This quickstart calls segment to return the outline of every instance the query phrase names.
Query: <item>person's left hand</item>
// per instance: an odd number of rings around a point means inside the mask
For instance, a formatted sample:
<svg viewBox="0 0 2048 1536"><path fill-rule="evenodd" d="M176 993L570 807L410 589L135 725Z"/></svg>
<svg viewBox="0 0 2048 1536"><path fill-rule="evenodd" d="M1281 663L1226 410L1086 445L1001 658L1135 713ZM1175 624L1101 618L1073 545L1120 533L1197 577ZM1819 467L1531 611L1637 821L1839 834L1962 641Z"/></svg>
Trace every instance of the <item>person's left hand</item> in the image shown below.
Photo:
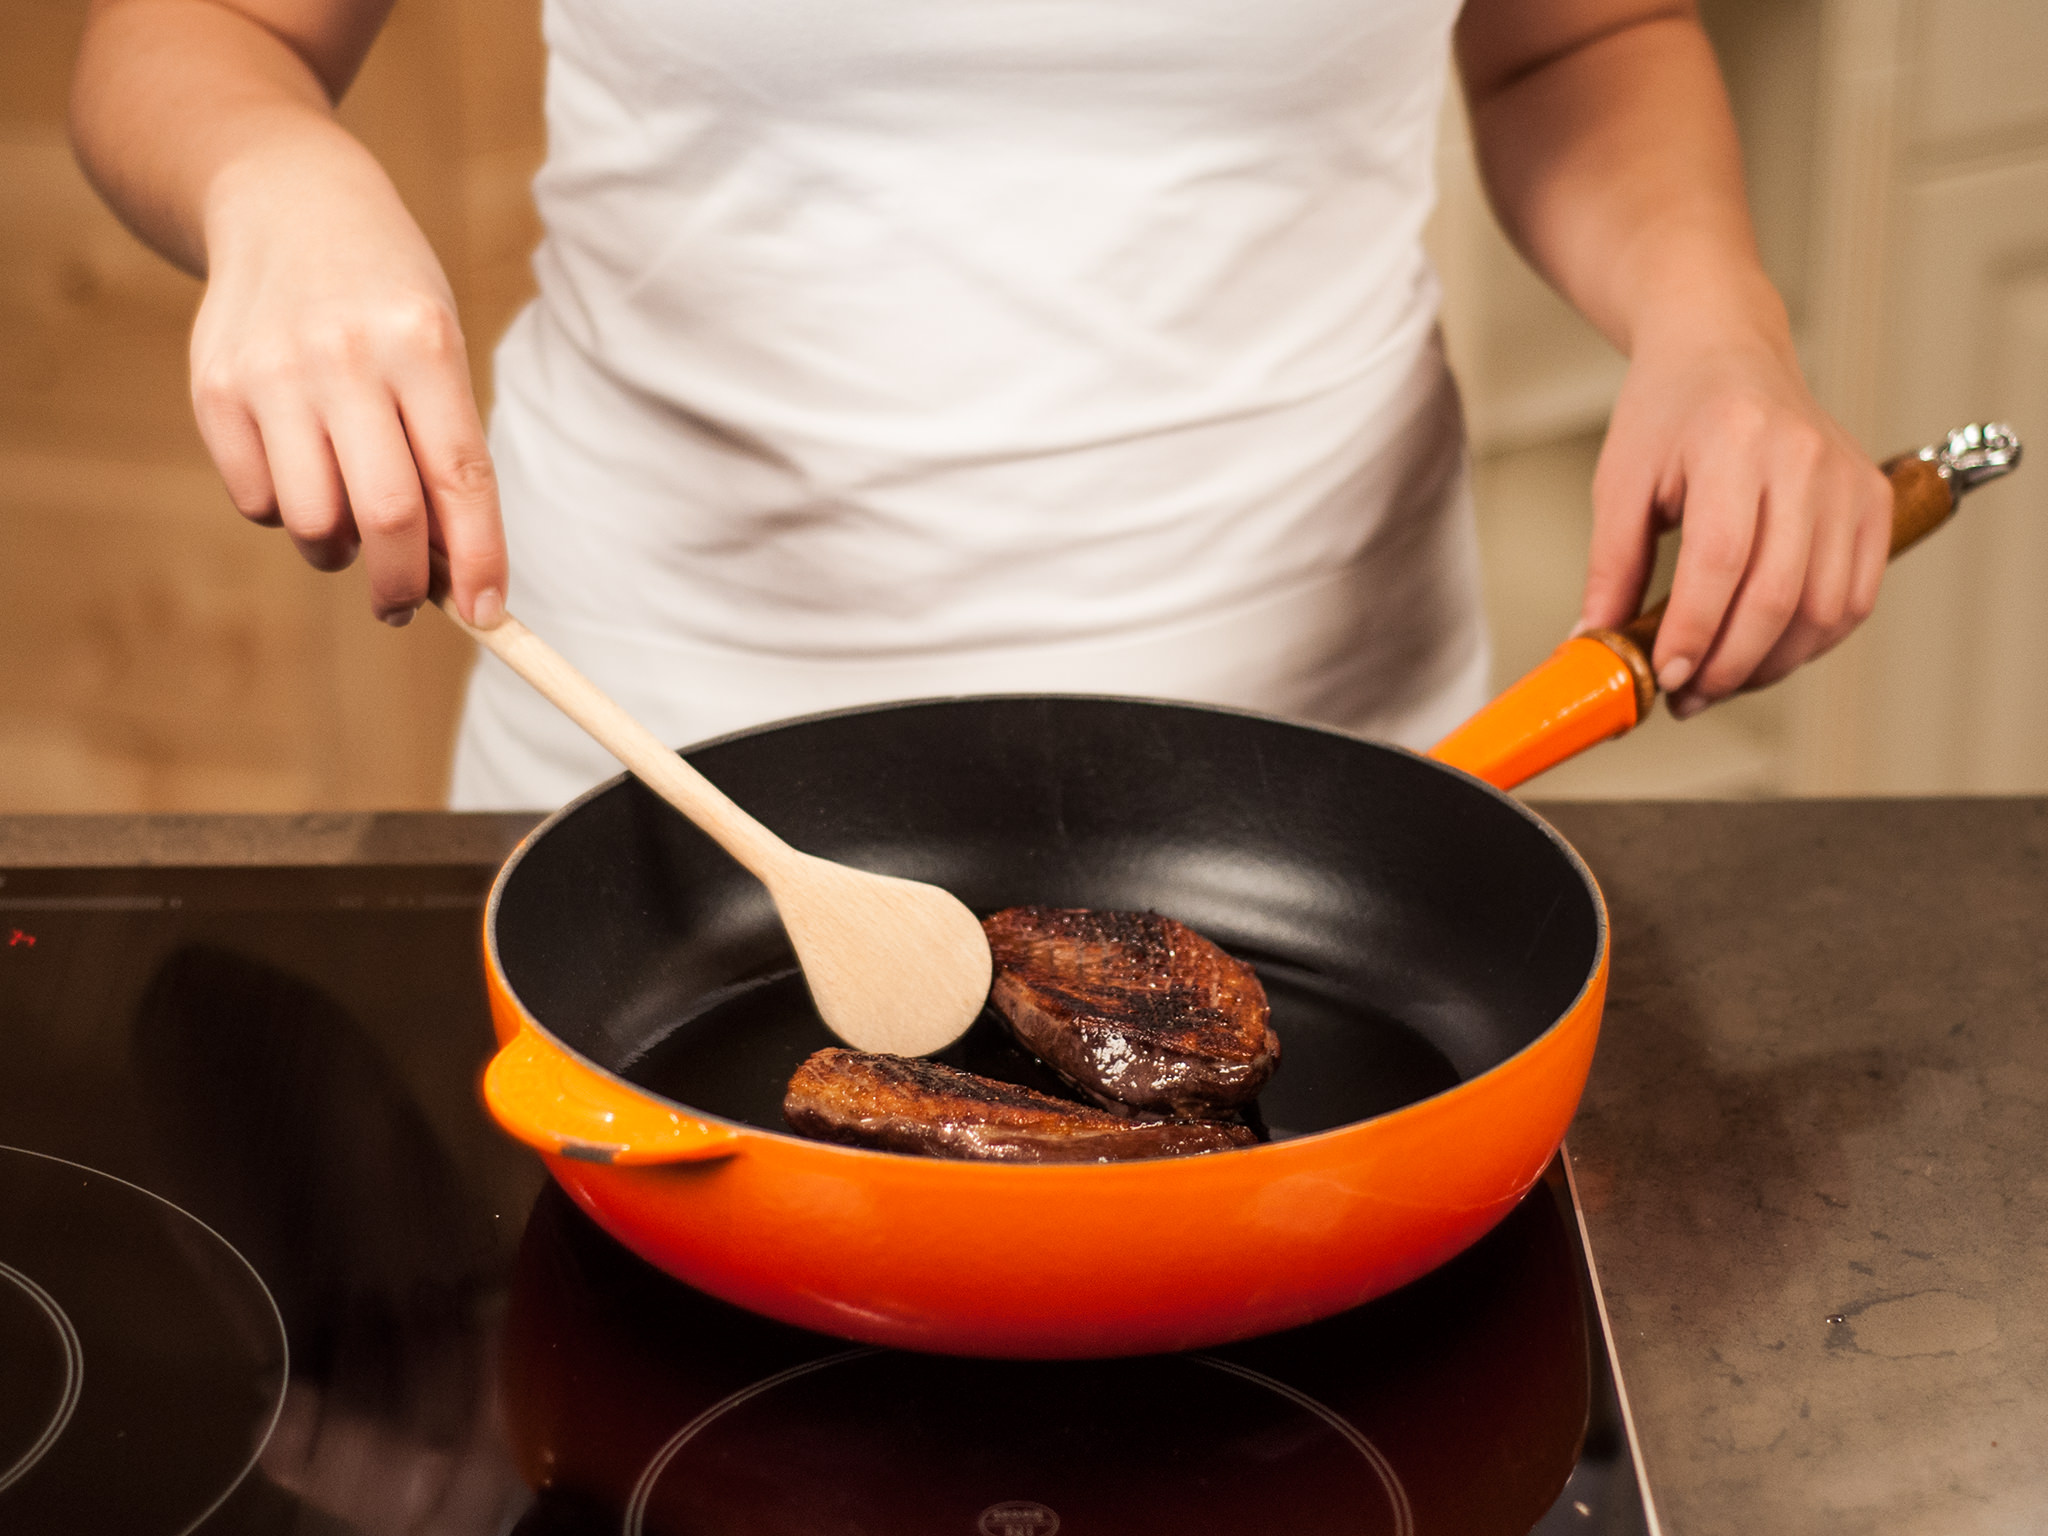
<svg viewBox="0 0 2048 1536"><path fill-rule="evenodd" d="M1804 384L1788 342L1741 326L1709 328L1692 315L1667 334L1638 337L1593 481L1594 527L1580 628L1619 627L1638 613L1661 532L1679 525L1683 537L1668 610L1651 663L1674 715L1682 720L1739 690L1767 685L1838 643L1872 611L1887 558L1892 498L1888 483L1848 434L1819 407Z"/></svg>

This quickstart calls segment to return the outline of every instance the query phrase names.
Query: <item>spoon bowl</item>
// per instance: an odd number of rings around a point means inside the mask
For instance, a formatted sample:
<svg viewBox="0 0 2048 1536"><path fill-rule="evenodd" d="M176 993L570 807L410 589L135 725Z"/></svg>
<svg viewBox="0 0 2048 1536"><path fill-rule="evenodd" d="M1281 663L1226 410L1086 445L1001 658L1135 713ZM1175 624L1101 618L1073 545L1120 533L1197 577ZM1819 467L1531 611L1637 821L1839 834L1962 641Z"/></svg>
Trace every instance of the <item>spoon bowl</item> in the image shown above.
<svg viewBox="0 0 2048 1536"><path fill-rule="evenodd" d="M989 990L993 961L978 918L958 899L934 885L857 869L796 850L742 809L509 612L488 629L468 623L443 589L435 602L453 622L564 712L651 789L712 838L767 887L790 939L820 1017L832 1033L856 1050L915 1056L941 1051L962 1036L980 1012Z"/></svg>

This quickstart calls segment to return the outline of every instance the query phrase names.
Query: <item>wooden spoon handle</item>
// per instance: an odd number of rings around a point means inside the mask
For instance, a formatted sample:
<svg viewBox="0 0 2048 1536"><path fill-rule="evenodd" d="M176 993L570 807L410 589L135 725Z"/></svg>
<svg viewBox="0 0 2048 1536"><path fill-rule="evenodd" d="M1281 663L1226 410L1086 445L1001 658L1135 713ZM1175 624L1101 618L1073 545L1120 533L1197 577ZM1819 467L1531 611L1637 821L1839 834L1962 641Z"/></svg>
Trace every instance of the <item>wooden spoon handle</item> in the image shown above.
<svg viewBox="0 0 2048 1536"><path fill-rule="evenodd" d="M509 612L488 630L464 621L446 590L436 591L435 602L454 624L502 661L596 740L646 785L716 841L741 864L766 883L776 868L797 855L784 841L741 808Z"/></svg>

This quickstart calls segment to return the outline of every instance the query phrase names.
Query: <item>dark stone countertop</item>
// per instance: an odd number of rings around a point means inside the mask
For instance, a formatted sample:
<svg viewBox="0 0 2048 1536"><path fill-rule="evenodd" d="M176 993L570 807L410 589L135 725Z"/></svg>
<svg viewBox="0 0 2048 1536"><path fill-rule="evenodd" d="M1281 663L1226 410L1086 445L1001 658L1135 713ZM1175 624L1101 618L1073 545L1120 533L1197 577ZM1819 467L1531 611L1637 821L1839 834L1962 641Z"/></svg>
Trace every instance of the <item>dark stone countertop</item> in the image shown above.
<svg viewBox="0 0 2048 1536"><path fill-rule="evenodd" d="M1570 1147L1648 1469L1666 1531L1676 1536L2020 1532L2048 1520L2048 800L1979 800L1555 805L1543 808L1593 865L1614 915L1614 967L1604 1038ZM497 861L533 817L390 814L286 817L0 817L0 865Z"/></svg>
<svg viewBox="0 0 2048 1536"><path fill-rule="evenodd" d="M2048 1523L2048 802L1987 799L1547 806L1601 879L1614 923L1612 987L1601 1048L1570 1145L1651 1480L1670 1533L2016 1534Z"/></svg>

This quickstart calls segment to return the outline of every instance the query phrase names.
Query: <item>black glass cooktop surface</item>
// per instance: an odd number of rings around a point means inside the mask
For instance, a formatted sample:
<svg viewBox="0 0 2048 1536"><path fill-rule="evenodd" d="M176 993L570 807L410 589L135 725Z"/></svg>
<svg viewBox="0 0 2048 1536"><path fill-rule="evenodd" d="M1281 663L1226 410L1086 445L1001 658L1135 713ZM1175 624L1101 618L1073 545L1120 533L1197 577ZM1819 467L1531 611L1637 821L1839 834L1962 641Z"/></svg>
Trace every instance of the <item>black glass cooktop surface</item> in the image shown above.
<svg viewBox="0 0 2048 1536"><path fill-rule="evenodd" d="M491 1536L631 1532L659 1536L1164 1536L1168 1533L1621 1533L1647 1528L1561 1164L1495 1233L1454 1263L1390 1298L1306 1329L1195 1354L1082 1364L959 1361L862 1348L755 1318L668 1280L599 1232L483 1114L474 1081L491 1045L477 949L485 867L4 871L0 883L0 1534L59 1532Z"/></svg>

